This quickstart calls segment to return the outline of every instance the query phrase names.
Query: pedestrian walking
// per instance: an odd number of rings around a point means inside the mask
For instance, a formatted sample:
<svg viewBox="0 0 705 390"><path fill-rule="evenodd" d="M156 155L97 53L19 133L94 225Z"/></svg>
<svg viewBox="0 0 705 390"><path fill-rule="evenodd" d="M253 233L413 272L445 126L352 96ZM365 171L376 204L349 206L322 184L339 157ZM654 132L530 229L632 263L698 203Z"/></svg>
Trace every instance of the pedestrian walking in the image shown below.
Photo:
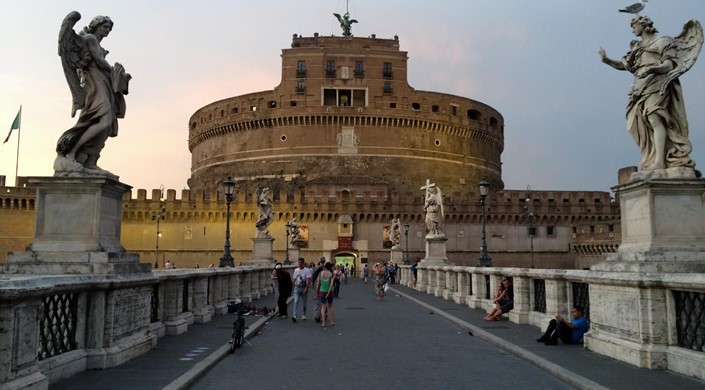
<svg viewBox="0 0 705 390"><path fill-rule="evenodd" d="M321 307L321 318L322 326L325 330L327 315L330 319L330 325L334 326L333 295L333 268L331 263L325 263L324 269L317 280L316 290L320 299Z"/></svg>
<svg viewBox="0 0 705 390"><path fill-rule="evenodd" d="M305 265L305 258L298 258L298 268L295 269L293 278L294 280L294 300L292 316L292 321L296 324L298 315L299 305L302 304L303 310L301 317L302 321L306 319L306 299L308 290L311 283L311 275L309 270Z"/></svg>
<svg viewBox="0 0 705 390"><path fill-rule="evenodd" d="M367 284L369 275L369 269L367 264L365 264L365 268L363 269L363 273L364 283Z"/></svg>
<svg viewBox="0 0 705 390"><path fill-rule="evenodd" d="M314 290L317 291L312 295L315 303L314 312L314 319L317 323L321 323L321 303L319 295L318 290ZM315 287L317 282L320 274L324 269L324 265L326 262L324 256L320 257L318 265L312 274L312 283Z"/></svg>

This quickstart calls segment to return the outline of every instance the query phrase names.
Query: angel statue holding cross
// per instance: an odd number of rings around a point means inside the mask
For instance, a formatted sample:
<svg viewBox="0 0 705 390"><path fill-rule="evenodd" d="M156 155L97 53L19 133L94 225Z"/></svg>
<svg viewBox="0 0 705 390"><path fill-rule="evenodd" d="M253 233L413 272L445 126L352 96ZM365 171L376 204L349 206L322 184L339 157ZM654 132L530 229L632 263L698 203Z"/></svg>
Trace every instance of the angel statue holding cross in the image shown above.
<svg viewBox="0 0 705 390"><path fill-rule="evenodd" d="M427 232L426 238L441 238L446 237L441 228L441 224L444 218L443 201L441 190L435 183L431 183L428 179L425 185L419 189L425 190L425 196L424 209L426 212L425 221Z"/></svg>

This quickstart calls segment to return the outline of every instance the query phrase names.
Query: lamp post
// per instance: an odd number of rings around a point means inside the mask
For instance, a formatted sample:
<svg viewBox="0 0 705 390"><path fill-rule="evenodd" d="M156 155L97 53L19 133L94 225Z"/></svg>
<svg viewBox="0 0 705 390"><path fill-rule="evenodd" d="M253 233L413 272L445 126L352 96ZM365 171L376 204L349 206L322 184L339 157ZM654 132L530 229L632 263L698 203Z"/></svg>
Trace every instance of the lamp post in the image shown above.
<svg viewBox="0 0 705 390"><path fill-rule="evenodd" d="M482 178L479 184L480 196L480 201L482 209L482 240L480 250L480 254L477 261L477 267L492 267L491 258L487 252L486 236L485 225L485 199L488 193L489 188L489 184L486 180L486 178Z"/></svg>
<svg viewBox="0 0 705 390"><path fill-rule="evenodd" d="M533 242L534 232L533 221L535 217L534 213L529 206L532 198L531 193L531 187L527 185L527 196L524 208L524 217L528 219L529 221L530 254L531 256L531 268L534 268L534 249Z"/></svg>
<svg viewBox="0 0 705 390"><path fill-rule="evenodd" d="M230 228L229 224L230 218L230 205L232 201L235 183L229 175L223 183L224 191L226 199L226 232L224 248L224 255L220 259L219 267L223 267L227 266L234 267L234 263L233 258L230 252Z"/></svg>
<svg viewBox="0 0 705 390"><path fill-rule="evenodd" d="M286 237L285 252L285 260L284 264L288 265L290 262L289 256L289 252L288 250L290 246L289 241L289 237L291 233L292 227L292 226L288 221L285 225Z"/></svg>
<svg viewBox="0 0 705 390"><path fill-rule="evenodd" d="M160 225L160 220L165 220L166 210L164 203L164 186L160 185L159 211L153 212L151 217L154 222L156 219L157 225L156 238L155 261L154 268L156 269L158 268L159 252L159 240L161 236Z"/></svg>
<svg viewBox="0 0 705 390"><path fill-rule="evenodd" d="M409 241L408 236L410 225L408 224L404 224L404 230L406 242L406 249L405 264L410 264L409 255Z"/></svg>

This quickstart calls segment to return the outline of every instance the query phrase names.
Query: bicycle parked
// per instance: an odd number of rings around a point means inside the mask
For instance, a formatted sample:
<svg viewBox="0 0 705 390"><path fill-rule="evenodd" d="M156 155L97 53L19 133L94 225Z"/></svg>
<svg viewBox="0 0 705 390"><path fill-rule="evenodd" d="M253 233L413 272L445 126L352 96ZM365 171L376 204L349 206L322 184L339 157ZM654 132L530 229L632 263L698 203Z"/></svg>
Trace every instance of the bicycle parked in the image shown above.
<svg viewBox="0 0 705 390"><path fill-rule="evenodd" d="M248 327L245 326L245 320L243 314L247 311L240 301L238 300L228 305L229 306L228 311L233 310L237 313L237 317L233 324L233 331L232 338L230 342L230 353L234 353L236 349L242 346L243 341L246 341L244 337L245 331Z"/></svg>

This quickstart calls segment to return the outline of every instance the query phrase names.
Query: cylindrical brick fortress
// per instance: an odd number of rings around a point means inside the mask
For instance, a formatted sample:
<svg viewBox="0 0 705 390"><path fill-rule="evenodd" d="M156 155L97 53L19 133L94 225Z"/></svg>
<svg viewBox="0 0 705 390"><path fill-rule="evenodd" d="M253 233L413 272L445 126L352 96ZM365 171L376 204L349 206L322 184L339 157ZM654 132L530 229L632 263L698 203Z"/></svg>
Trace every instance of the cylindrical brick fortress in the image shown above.
<svg viewBox="0 0 705 390"><path fill-rule="evenodd" d="M438 184L445 194L476 192L477 183L485 176L494 190L502 190L501 155L504 146L503 119L498 111L478 101L449 94L414 90L407 83L407 53L399 50L399 39L343 37L300 37L295 35L290 49L282 50L282 82L272 90L233 97L206 105L193 114L189 123L189 147L192 154L190 186L192 190L215 191L226 177L231 176L243 187L249 182L274 182L299 188L312 181L329 177L350 178L350 184L385 184L389 191L415 191L427 178Z"/></svg>

